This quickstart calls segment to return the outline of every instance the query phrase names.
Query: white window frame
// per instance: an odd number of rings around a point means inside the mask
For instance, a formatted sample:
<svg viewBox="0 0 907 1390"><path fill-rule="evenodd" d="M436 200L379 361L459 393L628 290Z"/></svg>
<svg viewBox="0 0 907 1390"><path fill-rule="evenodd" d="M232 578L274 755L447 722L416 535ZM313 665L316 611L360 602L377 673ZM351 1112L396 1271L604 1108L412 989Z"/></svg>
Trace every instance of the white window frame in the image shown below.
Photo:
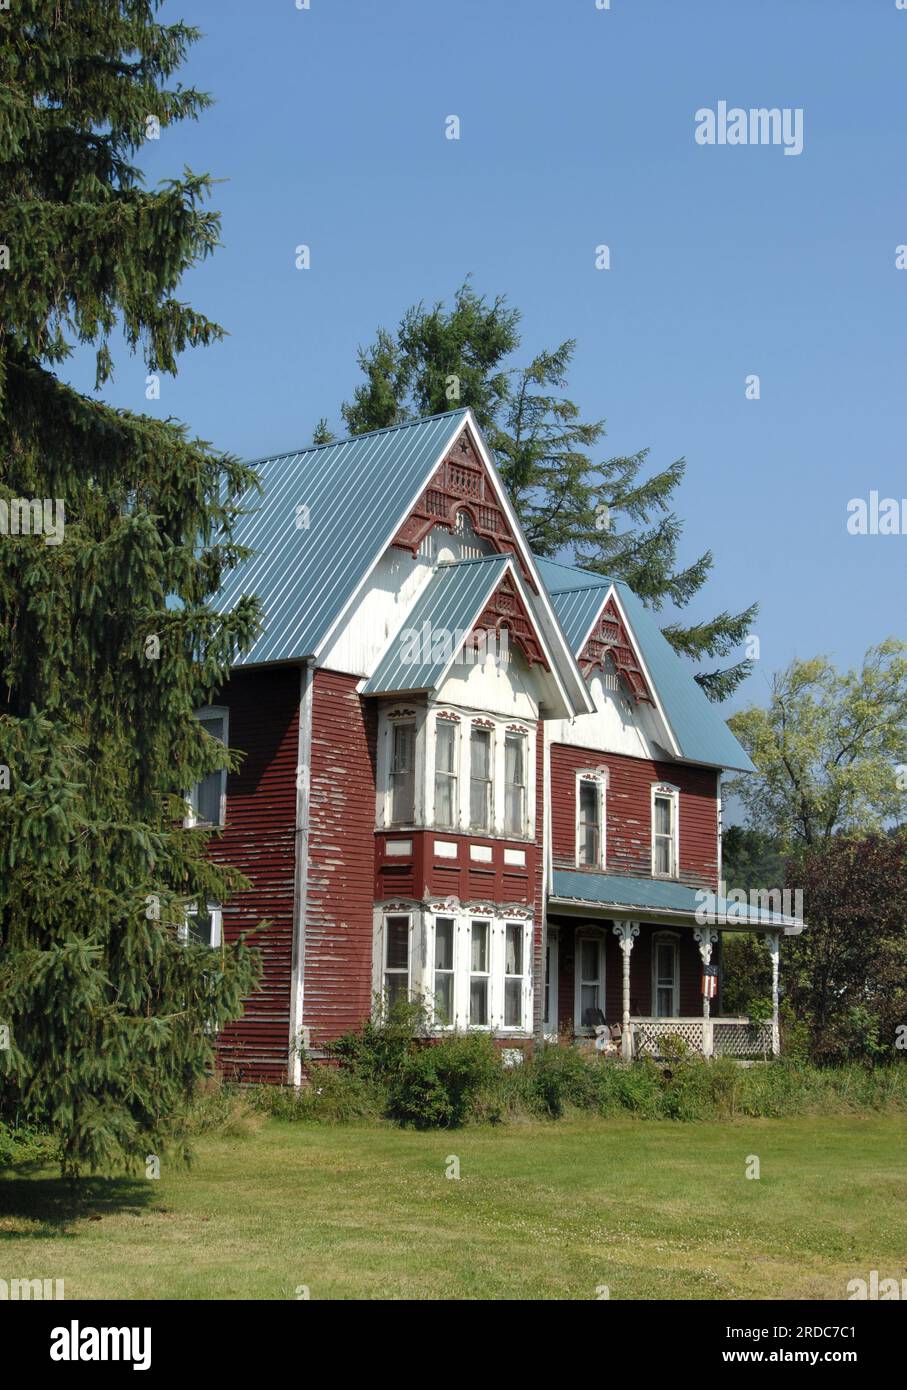
<svg viewBox="0 0 907 1390"><path fill-rule="evenodd" d="M211 936L210 949L218 949L223 943L223 913L222 904L208 901L206 905L206 910L211 922ZM189 919L198 915L197 903L192 903L187 906L185 916L186 920L179 930L179 939L186 945L189 941Z"/></svg>
<svg viewBox="0 0 907 1390"><path fill-rule="evenodd" d="M680 938L678 934L670 931L659 931L652 936L651 985L650 1010L652 1018L679 1018L680 972ZM674 960L672 1006L672 1013L668 1015L658 1015L658 946L672 945Z"/></svg>
<svg viewBox="0 0 907 1390"><path fill-rule="evenodd" d="M499 983L499 999L496 1014L498 1020L495 1030L507 1034L521 1035L531 1031L531 1013L532 935L531 924L522 919L506 918L500 924L500 942L499 961L494 972L495 981ZM506 951L507 933L510 928L520 932L522 956L522 970L519 975L506 975ZM509 978L521 980L520 993L520 1021L516 1024L506 1024L506 985ZM491 1019L494 1025L494 1014Z"/></svg>
<svg viewBox="0 0 907 1390"><path fill-rule="evenodd" d="M431 939L430 952L430 967L428 979L428 992L431 1002L432 1030L438 1032L451 1032L456 1029L460 1011L460 997L462 993L459 944L461 923L456 913L439 912L432 916L430 928ZM439 921L451 921L453 925L452 940L452 967L451 1016L449 1022L445 1024L437 1019L435 1007L435 980L437 972L437 926Z"/></svg>
<svg viewBox="0 0 907 1390"><path fill-rule="evenodd" d="M530 743L528 734L512 728L505 728L503 736L503 806L502 833L506 839L525 839L528 833L529 815L530 776L529 766ZM522 747L522 783L507 784L507 755L506 751L508 739L519 740ZM521 823L517 830L507 829L507 793L508 785L518 786L522 787L523 799Z"/></svg>
<svg viewBox="0 0 907 1390"><path fill-rule="evenodd" d="M413 826L416 822L416 811L418 799L419 766L418 727L416 719L412 718L401 718L391 722L389 740L388 795L388 824L394 828ZM404 728L412 730L412 811L410 817L398 820L394 818L395 773L394 768L395 750L397 731Z"/></svg>
<svg viewBox="0 0 907 1390"><path fill-rule="evenodd" d="M607 801L608 779L606 774L594 769L581 769L576 773L575 792L576 821L575 828L575 861L578 868L605 869L607 861ZM597 861L592 864L584 864L581 855L583 841L581 821L581 788L583 783L596 786L599 822L599 849Z"/></svg>
<svg viewBox="0 0 907 1390"><path fill-rule="evenodd" d="M467 1028L476 1031L494 1030L494 929L495 923L493 918L477 913L468 915L467 949L464 974L466 985L464 1015ZM473 929L476 924L485 924L487 928L487 936L486 967L485 971L472 971L472 951ZM473 978L486 980L486 1005L487 1021L483 1023L473 1023L471 1016L471 990Z"/></svg>
<svg viewBox="0 0 907 1390"><path fill-rule="evenodd" d="M431 822L434 829L458 832L461 827L461 774L462 754L461 721L457 719L441 718L436 714L432 721L432 764L431 773L432 811ZM452 779L452 819L450 825L442 825L438 819L437 804L437 784L438 774L437 757L439 740L438 731L442 728L452 728L454 744L453 763L453 773L443 772L441 775Z"/></svg>
<svg viewBox="0 0 907 1390"><path fill-rule="evenodd" d="M496 787L499 781L496 775L497 768L496 747L496 728L479 719L475 719L470 722L469 731L469 770L468 781L467 822L469 833L482 837L489 837L495 835L496 823ZM487 791L487 822L485 826L478 826L473 823L472 816L473 752L473 738L475 734L486 735L488 744L488 761L489 777L486 781Z"/></svg>
<svg viewBox="0 0 907 1390"><path fill-rule="evenodd" d="M584 983L592 983L582 978L582 942L593 941L598 946L599 971L598 982L599 994L599 1007L605 1017L606 983L605 938L602 932L590 927L578 929L575 936L574 959L575 992L574 1007L574 1026L576 1034L591 1035L595 1030L590 1026L583 1024L582 987Z"/></svg>
<svg viewBox="0 0 907 1390"><path fill-rule="evenodd" d="M200 827L222 828L226 821L226 804L227 768L222 768L218 773L206 774L220 777L219 816L217 822L203 821L198 818L197 809L198 788L201 784L202 778L192 786L186 796L187 810L183 823L187 828ZM225 706L204 706L194 712L193 717L197 720L220 718L223 722L223 743L226 748L230 748L229 735L229 708Z"/></svg>
<svg viewBox="0 0 907 1390"><path fill-rule="evenodd" d="M390 1007L387 995L386 978L388 974L400 975L406 973L406 999L411 1002L413 994L413 912L409 910L395 910L389 909L382 914L380 987L381 1000L385 1011ZM387 962L389 939L389 923L391 918L405 918L407 922L407 962L405 971L399 967L388 968Z"/></svg>
<svg viewBox="0 0 907 1390"><path fill-rule="evenodd" d="M679 788L668 783L654 783L651 790L650 812L651 830L651 868L653 877L664 879L677 879L679 875L679 819L680 801ZM667 873L657 870L656 842L656 798L668 799L671 803L671 822L672 862L671 871Z"/></svg>

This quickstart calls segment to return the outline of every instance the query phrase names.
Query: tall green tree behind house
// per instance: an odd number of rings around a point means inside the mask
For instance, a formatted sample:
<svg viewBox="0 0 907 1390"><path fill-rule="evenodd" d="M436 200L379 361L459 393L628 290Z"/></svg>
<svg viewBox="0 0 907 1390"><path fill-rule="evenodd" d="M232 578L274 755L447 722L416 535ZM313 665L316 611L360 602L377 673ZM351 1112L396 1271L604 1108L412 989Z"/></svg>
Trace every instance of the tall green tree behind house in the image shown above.
<svg viewBox="0 0 907 1390"><path fill-rule="evenodd" d="M380 327L372 344L357 353L363 379L340 412L351 434L386 427L413 417L469 405L487 436L530 543L539 554L554 556L567 549L576 564L626 582L656 611L669 603L682 610L701 592L714 565L710 551L682 569L676 564L682 524L673 509L673 497L684 476L685 461L679 460L660 472L646 476L647 451L595 463L592 453L605 435L604 421L583 421L579 407L565 395L576 344L571 339L521 365L513 364L520 345L520 313L501 296L490 302L476 293L468 280L455 292L451 306L417 304L406 311L395 333ZM674 620L662 629L676 650L696 661L728 657L748 634L757 610L753 606L736 615L723 610L714 619L687 624ZM711 699L724 699L750 671L751 662L744 660L697 673L697 679ZM316 443L331 437L324 419L316 432Z"/></svg>
<svg viewBox="0 0 907 1390"><path fill-rule="evenodd" d="M159 1153L211 1057L211 1030L236 1016L257 975L257 955L242 944L212 949L182 939L187 907L223 900L241 880L204 858L205 831L183 828L185 790L232 759L192 716L221 683L233 651L247 649L259 628L258 606L251 598L220 616L209 605L224 573L242 557L230 538L240 496L255 480L248 469L171 423L111 408L67 388L53 372L78 343L94 345L98 388L112 375L111 337L118 328L152 373L173 373L181 350L217 341L222 330L176 297L180 277L217 244L218 218L203 207L210 180L192 172L150 191L133 161L148 132L200 114L208 98L169 81L197 34L182 24L160 25L153 0L18 0L0 19L0 348L0 520L17 498L44 501L42 532L32 511L27 534L0 534L0 1002L2 1095L53 1124L67 1175Z"/></svg>

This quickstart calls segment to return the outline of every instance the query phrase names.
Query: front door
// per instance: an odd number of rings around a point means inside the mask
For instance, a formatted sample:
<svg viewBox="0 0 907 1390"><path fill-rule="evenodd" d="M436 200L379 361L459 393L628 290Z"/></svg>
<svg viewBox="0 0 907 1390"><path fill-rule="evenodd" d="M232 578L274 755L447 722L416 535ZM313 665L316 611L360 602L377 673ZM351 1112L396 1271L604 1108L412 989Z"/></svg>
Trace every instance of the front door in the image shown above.
<svg viewBox="0 0 907 1390"><path fill-rule="evenodd" d="M548 929L545 963L543 1025L545 1036L556 1037L558 1030L558 950L559 946L557 930Z"/></svg>

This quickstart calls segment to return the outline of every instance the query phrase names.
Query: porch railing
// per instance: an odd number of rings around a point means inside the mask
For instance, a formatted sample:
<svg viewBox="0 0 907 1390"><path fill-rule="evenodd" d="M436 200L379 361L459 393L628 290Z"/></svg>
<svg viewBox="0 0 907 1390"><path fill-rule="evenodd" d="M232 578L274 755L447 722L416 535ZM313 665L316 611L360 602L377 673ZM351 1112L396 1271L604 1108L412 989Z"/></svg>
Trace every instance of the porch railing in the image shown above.
<svg viewBox="0 0 907 1390"><path fill-rule="evenodd" d="M706 1056L757 1057L761 1055L771 1056L773 1052L773 1030L770 1022L752 1023L747 1017L720 1017L706 1019L694 1016L669 1019L660 1018L631 1017L630 1022L634 1057L640 1058L647 1057L658 1058L662 1055L661 1042L667 1036L680 1037L690 1050Z"/></svg>

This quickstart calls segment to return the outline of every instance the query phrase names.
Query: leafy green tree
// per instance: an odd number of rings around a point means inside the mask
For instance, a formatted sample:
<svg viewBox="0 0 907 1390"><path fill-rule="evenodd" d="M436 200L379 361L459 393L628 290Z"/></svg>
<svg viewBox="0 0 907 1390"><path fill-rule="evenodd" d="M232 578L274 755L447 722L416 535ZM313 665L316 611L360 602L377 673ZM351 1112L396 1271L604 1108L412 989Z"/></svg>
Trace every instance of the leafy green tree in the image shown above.
<svg viewBox="0 0 907 1390"><path fill-rule="evenodd" d="M796 868L804 891L804 912L808 927L800 936L786 941L784 976L793 1016L807 1025L814 1059L829 1062L902 1056L907 1026L907 835L900 833L861 838L838 835L807 848Z"/></svg>
<svg viewBox="0 0 907 1390"><path fill-rule="evenodd" d="M395 334L380 327L372 344L358 352L358 363L364 378L340 412L351 434L381 428L415 417L469 405L488 438L529 541L538 554L554 556L568 549L572 562L610 577L623 579L656 611L668 603L683 610L704 587L714 563L709 551L685 568L677 568L677 551L683 526L672 509L673 496L685 473L684 460L646 477L647 450L630 457L595 462L592 453L605 434L604 421L583 421L579 407L565 395L576 344L571 339L519 366L512 361L520 346L519 314L501 295L491 302L476 294L468 280L456 291L451 306L417 304L406 311ZM711 620L695 623L670 622L663 629L676 650L696 661L728 656L748 633L757 610L754 606L736 615L723 611ZM746 660L696 675L709 697L723 700L751 669ZM326 437L323 420L315 437Z"/></svg>
<svg viewBox="0 0 907 1390"><path fill-rule="evenodd" d="M863 833L879 829L889 822L904 823L907 806L907 644L890 639L868 650L860 670L840 673L825 656L795 661L773 679L768 709L753 706L734 715L728 723L757 766L759 775L733 779L728 786L743 802L751 827L776 836L792 851L825 843L840 832Z"/></svg>
<svg viewBox="0 0 907 1390"><path fill-rule="evenodd" d="M242 880L204 855L206 831L184 828L184 792L204 775L237 762L192 716L220 685L234 651L247 649L261 625L256 602L245 598L231 613L215 614L210 602L225 572L244 555L230 539L240 497L255 475L175 424L111 408L69 389L53 372L78 343L94 346L98 387L112 375L111 337L117 327L151 372L173 372L182 349L218 340L222 330L175 296L181 275L216 246L219 219L201 207L210 180L191 172L150 192L133 161L148 132L199 114L209 99L193 89L167 85L197 31L155 23L155 0L18 0L0 19L0 241L6 252L0 272L0 521L16 512L16 499L44 500L53 527L0 528L0 1020L9 1037L0 1057L5 1095L54 1126L66 1174L140 1160L173 1138L197 1080L211 1064L213 1029L236 1016L257 975L257 954L241 943L213 950L183 939L187 907L224 899Z"/></svg>

